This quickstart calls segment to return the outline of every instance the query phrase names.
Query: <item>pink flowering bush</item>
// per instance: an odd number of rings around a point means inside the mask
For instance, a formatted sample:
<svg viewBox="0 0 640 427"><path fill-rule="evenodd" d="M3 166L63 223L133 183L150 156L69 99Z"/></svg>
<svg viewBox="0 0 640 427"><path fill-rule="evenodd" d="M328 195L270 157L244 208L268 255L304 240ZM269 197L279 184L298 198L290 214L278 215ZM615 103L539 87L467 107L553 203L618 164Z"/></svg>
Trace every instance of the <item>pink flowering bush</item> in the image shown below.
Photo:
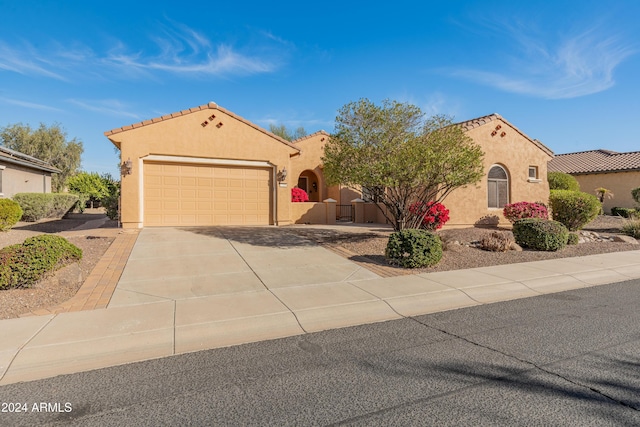
<svg viewBox="0 0 640 427"><path fill-rule="evenodd" d="M297 187L295 187L291 189L291 201L294 202L308 202L309 200L308 194L302 189Z"/></svg>
<svg viewBox="0 0 640 427"><path fill-rule="evenodd" d="M510 204L505 205L503 212L504 217L513 223L519 219L532 218L548 219L548 211L546 206L540 203L522 202Z"/></svg>
<svg viewBox="0 0 640 427"><path fill-rule="evenodd" d="M449 211L442 203L430 201L431 202L416 202L409 207L409 211L413 214L420 215L423 217L421 227L431 231L440 229L450 218L449 215Z"/></svg>

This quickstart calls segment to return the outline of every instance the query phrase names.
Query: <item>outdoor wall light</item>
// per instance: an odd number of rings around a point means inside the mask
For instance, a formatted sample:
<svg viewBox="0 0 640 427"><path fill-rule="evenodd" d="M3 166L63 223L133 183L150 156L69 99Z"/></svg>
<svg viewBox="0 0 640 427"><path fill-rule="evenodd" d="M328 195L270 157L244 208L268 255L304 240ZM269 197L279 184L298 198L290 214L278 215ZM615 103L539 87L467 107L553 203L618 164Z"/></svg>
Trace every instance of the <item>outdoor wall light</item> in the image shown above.
<svg viewBox="0 0 640 427"><path fill-rule="evenodd" d="M314 182L312 184L313 189L316 191L317 191L317 184L318 183Z"/></svg>
<svg viewBox="0 0 640 427"><path fill-rule="evenodd" d="M124 175L130 175L132 172L132 168L133 168L131 159L129 157L121 166L121 174Z"/></svg>
<svg viewBox="0 0 640 427"><path fill-rule="evenodd" d="M277 172L277 178L279 182L284 182L287 176L287 172L286 168L283 168L283 169Z"/></svg>

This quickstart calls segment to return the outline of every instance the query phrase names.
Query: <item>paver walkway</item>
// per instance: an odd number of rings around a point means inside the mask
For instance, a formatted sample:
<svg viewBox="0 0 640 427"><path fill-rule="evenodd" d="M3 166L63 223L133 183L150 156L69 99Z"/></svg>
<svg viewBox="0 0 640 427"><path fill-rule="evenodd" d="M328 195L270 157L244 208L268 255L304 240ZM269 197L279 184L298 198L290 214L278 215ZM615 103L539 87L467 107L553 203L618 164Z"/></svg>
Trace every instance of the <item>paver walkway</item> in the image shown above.
<svg viewBox="0 0 640 427"><path fill-rule="evenodd" d="M106 309L57 313L0 321L0 384L24 381L194 351L341 327L389 320L481 304L640 278L640 251L624 252L445 272L389 277L383 277L305 239L275 227L221 228L149 228L141 231ZM112 271L98 284L113 281L118 274L118 263L104 262ZM123 247L135 239L135 234L123 237ZM97 295L91 302L104 302L105 298Z"/></svg>

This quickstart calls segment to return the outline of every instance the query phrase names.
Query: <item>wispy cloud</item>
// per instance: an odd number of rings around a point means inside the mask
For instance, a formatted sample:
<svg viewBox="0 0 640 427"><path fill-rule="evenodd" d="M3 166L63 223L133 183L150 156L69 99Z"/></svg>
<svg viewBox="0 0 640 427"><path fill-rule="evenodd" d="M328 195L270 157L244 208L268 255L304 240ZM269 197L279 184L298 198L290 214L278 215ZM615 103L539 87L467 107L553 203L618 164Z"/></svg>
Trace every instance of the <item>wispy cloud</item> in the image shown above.
<svg viewBox="0 0 640 427"><path fill-rule="evenodd" d="M636 52L635 48L624 42L620 36L606 34L600 27L596 26L551 42L545 43L542 36L537 37L529 32L525 26L511 27L504 26L504 35L515 42L516 46L514 53L497 61L500 65L500 71L488 69L483 70L467 68L463 69L447 70L450 75L474 81L506 91L550 99L574 98L600 92L610 88L615 84L614 71L624 60Z"/></svg>
<svg viewBox="0 0 640 427"><path fill-rule="evenodd" d="M15 49L5 43L0 41L0 70L5 70L27 75L37 75L62 80L66 80L62 75L52 70L56 68L55 64L35 50L35 48L26 42L20 49Z"/></svg>
<svg viewBox="0 0 640 427"><path fill-rule="evenodd" d="M59 112L64 112L64 110L46 105L20 100L13 99L9 98L0 97L0 102L12 105L14 105L26 108L39 110Z"/></svg>
<svg viewBox="0 0 640 427"><path fill-rule="evenodd" d="M91 100L68 99L67 102L83 109L108 115L113 116L127 117L138 121L140 117L138 114L128 111L130 107L120 101L111 99L103 100L97 100L89 101Z"/></svg>
<svg viewBox="0 0 640 427"><path fill-rule="evenodd" d="M263 44L258 47L237 47L225 42L214 43L205 35L177 22L170 25L162 25L144 46L130 46L119 40L114 41L110 47L100 52L82 44L76 43L64 44L58 41L53 41L45 48L37 49L25 41L13 47L0 40L0 71L4 70L26 75L35 75L62 80L72 80L80 76L95 76L106 78L140 76L160 78L163 73L187 76L214 76L247 75L271 72L278 68L287 48L279 39L272 35L264 33L260 34Z"/></svg>

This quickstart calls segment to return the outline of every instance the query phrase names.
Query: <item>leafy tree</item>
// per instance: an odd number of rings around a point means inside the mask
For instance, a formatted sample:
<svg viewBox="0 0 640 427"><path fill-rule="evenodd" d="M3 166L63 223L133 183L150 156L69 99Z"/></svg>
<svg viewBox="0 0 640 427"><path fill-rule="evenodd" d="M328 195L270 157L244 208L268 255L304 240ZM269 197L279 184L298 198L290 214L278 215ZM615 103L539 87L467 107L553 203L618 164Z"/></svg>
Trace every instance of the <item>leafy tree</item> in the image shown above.
<svg viewBox="0 0 640 427"><path fill-rule="evenodd" d="M101 199L109 194L109 190L105 182L98 173L81 172L71 177L66 181L70 192L79 195L79 209L81 213L84 209L84 206L87 200L96 201Z"/></svg>
<svg viewBox="0 0 640 427"><path fill-rule="evenodd" d="M61 172L52 176L52 192L59 192L63 190L66 180L77 172L80 166L83 149L82 142L75 139L68 140L66 132L57 123L49 127L41 123L39 127L34 130L30 126L19 123L0 128L0 142L6 147L40 159L61 170Z"/></svg>
<svg viewBox="0 0 640 427"><path fill-rule="evenodd" d="M276 125L274 124L270 124L269 127L270 132L286 140L291 141L301 138L307 135L307 133L304 127L299 127L294 130L290 130L283 124Z"/></svg>
<svg viewBox="0 0 640 427"><path fill-rule="evenodd" d="M460 127L452 124L450 118L443 116L434 116L426 119L418 107L410 104L386 100L379 107L366 99L344 105L338 112L335 131L326 145L323 160L325 176L330 185L340 184L358 191L364 187L374 199L382 203L386 208L379 207L396 231L408 228L419 228L423 216L409 208L416 203L442 202L454 189L480 181L483 176L483 152Z"/></svg>

